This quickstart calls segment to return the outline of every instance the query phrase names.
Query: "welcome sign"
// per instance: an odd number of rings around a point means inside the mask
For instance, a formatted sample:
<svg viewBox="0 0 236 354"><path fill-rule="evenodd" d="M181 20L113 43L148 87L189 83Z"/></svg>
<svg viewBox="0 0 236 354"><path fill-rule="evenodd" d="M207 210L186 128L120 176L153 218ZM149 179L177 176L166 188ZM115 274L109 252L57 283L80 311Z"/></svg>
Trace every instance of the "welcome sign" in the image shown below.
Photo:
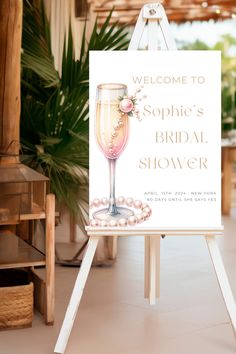
<svg viewBox="0 0 236 354"><path fill-rule="evenodd" d="M221 52L211 51L133 51L117 52L95 51L90 53L90 225L97 227L135 227L139 228L178 227L217 227L221 225L221 125L220 121L221 103Z"/></svg>

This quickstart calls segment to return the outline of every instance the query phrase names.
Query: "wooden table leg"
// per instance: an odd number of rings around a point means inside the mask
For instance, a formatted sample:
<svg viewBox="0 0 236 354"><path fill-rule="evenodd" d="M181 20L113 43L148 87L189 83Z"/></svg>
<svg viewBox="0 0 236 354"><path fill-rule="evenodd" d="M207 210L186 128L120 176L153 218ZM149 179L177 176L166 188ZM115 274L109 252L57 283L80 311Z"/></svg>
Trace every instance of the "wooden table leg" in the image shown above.
<svg viewBox="0 0 236 354"><path fill-rule="evenodd" d="M83 258L80 269L74 287L66 313L57 341L54 352L62 354L65 352L66 347L73 325L79 306L83 293L86 282L91 266L97 246L99 240L99 236L90 236L88 244L87 249Z"/></svg>
<svg viewBox="0 0 236 354"><path fill-rule="evenodd" d="M55 295L55 198L54 194L48 194L46 197L46 230L45 234L46 242L46 307L45 320L46 324L53 324L54 320Z"/></svg>
<svg viewBox="0 0 236 354"><path fill-rule="evenodd" d="M222 149L222 170L223 174L222 181L222 214L224 215L228 215L230 214L231 204L231 192L232 186L231 182L232 178L232 166L230 156L230 149L226 147Z"/></svg>
<svg viewBox="0 0 236 354"><path fill-rule="evenodd" d="M215 236L211 235L212 236L205 236L207 242L208 248L214 267L215 271L221 291L230 319L233 329L235 337L236 337L236 305L232 292L228 279L224 266L219 249L217 243L215 239Z"/></svg>

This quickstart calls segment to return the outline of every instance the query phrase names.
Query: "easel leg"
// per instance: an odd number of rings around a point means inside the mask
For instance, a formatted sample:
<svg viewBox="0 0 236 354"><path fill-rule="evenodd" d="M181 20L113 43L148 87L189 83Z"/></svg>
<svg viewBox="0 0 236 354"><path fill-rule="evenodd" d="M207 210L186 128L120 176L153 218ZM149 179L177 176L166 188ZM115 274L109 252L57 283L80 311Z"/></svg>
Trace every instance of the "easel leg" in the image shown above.
<svg viewBox="0 0 236 354"><path fill-rule="evenodd" d="M160 236L145 236L145 293L144 291L145 298L149 298L149 304L155 304L156 298L160 296Z"/></svg>
<svg viewBox="0 0 236 354"><path fill-rule="evenodd" d="M78 309L85 285L91 266L97 246L99 240L99 236L90 236L86 252L83 259L74 287L62 326L60 332L54 351L56 353L64 353L73 325Z"/></svg>
<svg viewBox="0 0 236 354"><path fill-rule="evenodd" d="M208 248L214 267L215 271L218 281L224 300L227 309L231 322L233 329L235 337L236 335L236 305L232 292L228 279L217 243L215 239L215 236L211 235L213 236L205 236L207 242Z"/></svg>
<svg viewBox="0 0 236 354"><path fill-rule="evenodd" d="M156 262L156 298L159 298L160 296L160 280L161 268L160 256L161 240L161 236L155 236L156 240L156 251L157 255Z"/></svg>
<svg viewBox="0 0 236 354"><path fill-rule="evenodd" d="M115 236L105 236L107 244L108 250L108 258L111 260L115 260L117 256L117 238L119 237Z"/></svg>
<svg viewBox="0 0 236 354"><path fill-rule="evenodd" d="M144 236L145 245L144 262L144 298L149 298L150 280L150 236Z"/></svg>

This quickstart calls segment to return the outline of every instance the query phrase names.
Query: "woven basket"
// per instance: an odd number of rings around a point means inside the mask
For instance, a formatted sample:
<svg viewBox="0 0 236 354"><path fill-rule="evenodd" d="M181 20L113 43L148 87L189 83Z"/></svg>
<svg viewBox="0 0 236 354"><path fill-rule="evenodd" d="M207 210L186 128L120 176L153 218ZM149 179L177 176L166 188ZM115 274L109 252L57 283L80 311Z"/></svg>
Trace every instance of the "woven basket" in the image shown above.
<svg viewBox="0 0 236 354"><path fill-rule="evenodd" d="M31 284L12 286L0 287L0 329L11 329L29 327L32 325L33 313L33 283L29 283Z"/></svg>

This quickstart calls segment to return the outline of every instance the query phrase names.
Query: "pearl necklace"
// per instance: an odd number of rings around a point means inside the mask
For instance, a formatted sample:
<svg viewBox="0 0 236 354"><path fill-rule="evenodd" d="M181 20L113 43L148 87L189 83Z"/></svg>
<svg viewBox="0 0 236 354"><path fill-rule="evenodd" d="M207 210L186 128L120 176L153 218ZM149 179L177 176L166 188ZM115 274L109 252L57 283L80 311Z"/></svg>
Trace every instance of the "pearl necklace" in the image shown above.
<svg viewBox="0 0 236 354"><path fill-rule="evenodd" d="M116 204L119 206L125 206L132 207L139 210L139 212L134 215L130 216L126 219L127 218L122 218L118 220L113 220L115 219L108 221L108 222L104 220L100 221L95 219L91 219L90 222L90 226L97 227L95 226L102 227L115 227L119 226L122 227L129 226L133 226L137 224L139 224L149 219L150 215L151 215L152 211L150 207L147 203L141 203L143 202L139 200L135 200L131 197L125 198L121 196L117 198L116 199ZM90 209L95 208L93 207L97 208L101 206L108 206L109 202L108 198L95 198L91 203L90 205Z"/></svg>
<svg viewBox="0 0 236 354"><path fill-rule="evenodd" d="M112 132L108 143L109 149L109 153L112 154L113 158L115 158L117 157L115 152L113 148L116 147L115 140L119 132L118 132L123 126L124 125L123 118L125 114L125 113L122 112L117 121L113 127L113 131Z"/></svg>
<svg viewBox="0 0 236 354"><path fill-rule="evenodd" d="M147 95L142 95L142 97L138 96L141 92L143 88L143 86L135 90L134 95L131 95L125 96L121 98L117 108L120 113L120 115L118 119L115 123L113 127L113 130L110 136L109 143L108 141L109 152L112 156L112 158L116 158L117 156L116 152L114 151L114 147L116 147L115 141L120 129L124 126L124 120L123 122L124 117L131 116L129 115L134 116L140 121L142 120L140 116L140 112L136 106L136 101L142 101L143 97L145 100L146 96Z"/></svg>

